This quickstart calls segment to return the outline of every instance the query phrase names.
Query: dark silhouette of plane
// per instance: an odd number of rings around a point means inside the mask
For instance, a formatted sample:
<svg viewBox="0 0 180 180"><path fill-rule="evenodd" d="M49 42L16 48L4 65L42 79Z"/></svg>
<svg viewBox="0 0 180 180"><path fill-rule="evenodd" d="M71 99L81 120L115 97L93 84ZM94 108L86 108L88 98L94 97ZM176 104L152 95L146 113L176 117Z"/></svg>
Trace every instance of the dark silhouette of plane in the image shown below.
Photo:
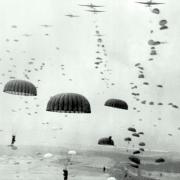
<svg viewBox="0 0 180 180"><path fill-rule="evenodd" d="M95 34L94 36L101 37L105 35L99 34Z"/></svg>
<svg viewBox="0 0 180 180"><path fill-rule="evenodd" d="M76 15L70 14L68 14L64 16L66 16L72 18L77 17L81 17Z"/></svg>
<svg viewBox="0 0 180 180"><path fill-rule="evenodd" d="M44 24L40 26L47 28L50 27L52 27L52 25Z"/></svg>
<svg viewBox="0 0 180 180"><path fill-rule="evenodd" d="M147 7L151 7L152 5L156 5L165 4L163 3L152 2L152 0L150 0L146 2L135 2L137 3L147 5Z"/></svg>
<svg viewBox="0 0 180 180"><path fill-rule="evenodd" d="M93 8L99 7L103 7L105 6L95 5L91 3L92 4L87 4L83 5L79 4L79 6L83 6Z"/></svg>
<svg viewBox="0 0 180 180"><path fill-rule="evenodd" d="M106 12L104 11L103 11L92 9L94 10L85 10L89 12L93 12L95 14L102 12Z"/></svg>

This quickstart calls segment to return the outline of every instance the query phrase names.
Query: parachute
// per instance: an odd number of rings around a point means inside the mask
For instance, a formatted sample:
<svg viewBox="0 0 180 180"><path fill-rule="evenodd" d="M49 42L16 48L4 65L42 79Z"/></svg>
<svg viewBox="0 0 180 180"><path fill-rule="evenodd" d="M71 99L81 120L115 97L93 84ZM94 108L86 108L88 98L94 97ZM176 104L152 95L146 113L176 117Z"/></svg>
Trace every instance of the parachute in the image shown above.
<svg viewBox="0 0 180 180"><path fill-rule="evenodd" d="M162 26L161 25L160 30L163 30L168 29L168 26Z"/></svg>
<svg viewBox="0 0 180 180"><path fill-rule="evenodd" d="M161 158L157 159L154 161L157 163L164 163L165 161L165 159Z"/></svg>
<svg viewBox="0 0 180 180"><path fill-rule="evenodd" d="M139 146L145 146L145 143L143 142L141 142L140 141Z"/></svg>
<svg viewBox="0 0 180 180"><path fill-rule="evenodd" d="M114 146L114 141L113 141L111 136L109 137L107 139L107 137L99 139L98 144L101 145L109 145Z"/></svg>
<svg viewBox="0 0 180 180"><path fill-rule="evenodd" d="M165 26L168 22L169 21L162 19L164 20L160 20L159 23L160 26Z"/></svg>
<svg viewBox="0 0 180 180"><path fill-rule="evenodd" d="M160 45L162 43L159 41L149 40L148 43L148 45L153 46Z"/></svg>
<svg viewBox="0 0 180 180"><path fill-rule="evenodd" d="M50 158L54 155L50 153L45 154L43 157L46 158Z"/></svg>
<svg viewBox="0 0 180 180"><path fill-rule="evenodd" d="M134 151L133 154L138 154L142 153L138 150L136 151Z"/></svg>
<svg viewBox="0 0 180 180"><path fill-rule="evenodd" d="M144 74L140 74L139 73L138 78L144 78Z"/></svg>
<svg viewBox="0 0 180 180"><path fill-rule="evenodd" d="M132 136L136 137L140 137L141 136L137 133L133 133Z"/></svg>
<svg viewBox="0 0 180 180"><path fill-rule="evenodd" d="M152 13L156 14L160 14L160 10L158 8L154 8L152 11Z"/></svg>
<svg viewBox="0 0 180 180"><path fill-rule="evenodd" d="M110 99L105 102L105 106L107 106L115 108L123 109L128 110L128 105L125 101L118 99Z"/></svg>
<svg viewBox="0 0 180 180"><path fill-rule="evenodd" d="M138 165L134 164L130 164L130 166L138 169L140 167Z"/></svg>
<svg viewBox="0 0 180 180"><path fill-rule="evenodd" d="M148 45L152 45L153 46L154 45L154 41L153 40L149 40L148 43Z"/></svg>
<svg viewBox="0 0 180 180"><path fill-rule="evenodd" d="M144 148L139 148L140 151L144 152L145 151Z"/></svg>
<svg viewBox="0 0 180 180"><path fill-rule="evenodd" d="M129 143L132 139L129 137L125 137L127 138L123 139Z"/></svg>
<svg viewBox="0 0 180 180"><path fill-rule="evenodd" d="M5 84L3 92L16 95L31 96L37 96L37 91L35 86L30 82L23 80L11 80L9 81Z"/></svg>
<svg viewBox="0 0 180 180"><path fill-rule="evenodd" d="M135 132L136 132L136 129L131 127L130 128L129 126L128 131Z"/></svg>
<svg viewBox="0 0 180 180"><path fill-rule="evenodd" d="M140 165L140 159L135 156L130 156L129 159L130 161L136 164Z"/></svg>
<svg viewBox="0 0 180 180"><path fill-rule="evenodd" d="M116 178L114 177L108 177L107 180L116 180Z"/></svg>
<svg viewBox="0 0 180 180"><path fill-rule="evenodd" d="M64 166L68 166L68 162L71 162L73 158L73 156L75 156L77 154L75 150L69 150L67 154L68 154L67 160L67 164Z"/></svg>
<svg viewBox="0 0 180 180"><path fill-rule="evenodd" d="M46 110L49 111L53 112L68 113L91 113L91 108L89 103L87 99L83 96L79 94L71 93L61 93L63 94L58 94L50 98L50 100L48 102Z"/></svg>
<svg viewBox="0 0 180 180"><path fill-rule="evenodd" d="M69 150L68 153L68 155L76 155L76 151L72 150Z"/></svg>
<svg viewBox="0 0 180 180"><path fill-rule="evenodd" d="M37 96L37 90L36 88L31 82L23 80L11 80L7 82L4 87L3 92L14 95L29 96ZM12 142L11 144L13 145L15 141L15 136L16 138L15 134L17 133L13 132L13 136L11 137L13 137ZM13 130L14 129L14 125L12 125ZM13 119L15 119L14 115L13 117L12 115Z"/></svg>
<svg viewBox="0 0 180 180"><path fill-rule="evenodd" d="M157 55L157 51L155 50L151 50L150 55L155 56L153 55Z"/></svg>

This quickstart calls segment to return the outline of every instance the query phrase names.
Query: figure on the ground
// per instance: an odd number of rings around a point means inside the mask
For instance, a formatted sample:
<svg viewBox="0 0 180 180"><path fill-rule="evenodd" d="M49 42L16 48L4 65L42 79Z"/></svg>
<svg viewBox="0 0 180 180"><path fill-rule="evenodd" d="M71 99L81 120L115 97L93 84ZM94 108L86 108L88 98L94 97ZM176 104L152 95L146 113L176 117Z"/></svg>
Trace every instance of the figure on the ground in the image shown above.
<svg viewBox="0 0 180 180"><path fill-rule="evenodd" d="M104 165L103 170L104 174L106 171L106 167Z"/></svg>
<svg viewBox="0 0 180 180"><path fill-rule="evenodd" d="M67 180L68 178L68 170L67 169L63 169L63 172L64 180Z"/></svg>
<svg viewBox="0 0 180 180"><path fill-rule="evenodd" d="M16 140L16 136L14 135L12 135L11 146L13 146Z"/></svg>
<svg viewBox="0 0 180 180"><path fill-rule="evenodd" d="M128 178L128 169L126 167L124 170L124 178Z"/></svg>

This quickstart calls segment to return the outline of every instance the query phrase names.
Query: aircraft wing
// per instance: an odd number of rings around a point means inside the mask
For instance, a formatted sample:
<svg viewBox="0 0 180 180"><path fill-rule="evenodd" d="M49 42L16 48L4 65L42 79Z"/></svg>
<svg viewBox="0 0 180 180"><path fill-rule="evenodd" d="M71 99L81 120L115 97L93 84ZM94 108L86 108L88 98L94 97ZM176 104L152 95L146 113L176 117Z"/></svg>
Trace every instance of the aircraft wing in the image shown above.
<svg viewBox="0 0 180 180"><path fill-rule="evenodd" d="M89 5L83 5L79 4L79 6L91 6Z"/></svg>
<svg viewBox="0 0 180 180"><path fill-rule="evenodd" d="M135 2L137 3L149 5L154 5L165 4L163 3L150 2Z"/></svg>
<svg viewBox="0 0 180 180"><path fill-rule="evenodd" d="M154 5L163 4L165 3L160 3L152 2L151 5Z"/></svg>
<svg viewBox="0 0 180 180"><path fill-rule="evenodd" d="M93 7L105 7L103 6L94 5L90 5L86 4L88 5L83 5L79 4L79 6L80 6Z"/></svg>
<svg viewBox="0 0 180 180"><path fill-rule="evenodd" d="M92 5L92 7L104 7L104 6Z"/></svg>
<svg viewBox="0 0 180 180"><path fill-rule="evenodd" d="M149 4L146 2L137 2L135 3L145 4Z"/></svg>
<svg viewBox="0 0 180 180"><path fill-rule="evenodd" d="M93 36L101 37L105 35L97 34Z"/></svg>

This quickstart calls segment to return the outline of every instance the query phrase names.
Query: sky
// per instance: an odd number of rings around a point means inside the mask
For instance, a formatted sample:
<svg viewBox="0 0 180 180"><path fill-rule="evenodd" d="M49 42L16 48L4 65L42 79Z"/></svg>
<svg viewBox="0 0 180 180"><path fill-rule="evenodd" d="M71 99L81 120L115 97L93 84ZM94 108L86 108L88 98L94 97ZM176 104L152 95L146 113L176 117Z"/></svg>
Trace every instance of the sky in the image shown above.
<svg viewBox="0 0 180 180"><path fill-rule="evenodd" d="M125 147L124 138L131 135L126 128L134 126L138 131L142 131L146 134L139 138L134 138L133 143L136 144L140 141L145 141L147 150L160 150L179 151L180 147L178 140L180 136L180 124L179 120L180 110L169 106L170 102L178 106L180 105L179 91L180 87L180 76L179 47L180 39L179 32L180 24L178 20L179 12L177 0L163 1L164 5L159 5L160 15L153 14L149 8L132 0L115 0L111 1L99 0L95 1L81 0L25 0L7 1L0 0L0 74L0 132L1 136L0 144L6 145L10 143L12 134L15 133L17 137L16 145L44 145L57 146L69 144L79 144L83 146L89 145L96 146L99 138L112 135L117 147ZM92 114L70 114L47 112L46 106L50 97L57 94L69 92L81 94L87 98L91 105ZM33 83L37 88L38 93L37 97L22 97L3 93L4 85L13 78L27 80ZM105 101L111 98L121 99L127 102L129 107L128 111L104 106ZM150 55L150 47L147 42L151 39L168 43L156 47L157 53L153 61L149 61ZM88 4L91 3L105 6L97 9L106 11L98 14L86 11L89 7L82 7L77 4ZM159 30L159 21L163 19L167 19L168 30ZM101 44L105 47L97 47L96 30L103 34ZM145 78L138 78L139 70L135 66L136 62L141 64ZM95 68L96 57L101 57L104 62ZM140 93L140 101L136 101L131 92ZM65 16L69 14L80 16L72 18ZM158 84L162 84L164 88L157 88ZM156 104L160 102L164 103L162 107ZM155 105L148 105L152 100ZM148 102L142 105L143 100ZM142 84L147 81L149 85ZM131 89L137 85L137 89ZM46 27L41 25L51 25ZM151 29L155 33L150 33ZM100 50L100 54L95 53ZM138 109L133 110L134 106Z"/></svg>

